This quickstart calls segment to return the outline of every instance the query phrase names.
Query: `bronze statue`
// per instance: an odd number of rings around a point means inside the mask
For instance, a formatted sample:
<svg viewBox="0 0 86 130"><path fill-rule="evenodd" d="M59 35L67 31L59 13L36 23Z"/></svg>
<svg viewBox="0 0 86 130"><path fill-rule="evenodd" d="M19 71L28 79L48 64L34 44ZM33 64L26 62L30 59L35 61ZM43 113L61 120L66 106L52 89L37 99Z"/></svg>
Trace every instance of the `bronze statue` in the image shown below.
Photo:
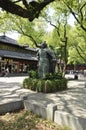
<svg viewBox="0 0 86 130"><path fill-rule="evenodd" d="M54 73L55 71L55 65L53 63L55 62L53 61L57 59L56 58L53 52L53 50L49 49L48 48L45 40L39 47L38 54L37 52L38 62L38 72L39 78L40 78L44 79L46 75L46 74L50 73Z"/></svg>

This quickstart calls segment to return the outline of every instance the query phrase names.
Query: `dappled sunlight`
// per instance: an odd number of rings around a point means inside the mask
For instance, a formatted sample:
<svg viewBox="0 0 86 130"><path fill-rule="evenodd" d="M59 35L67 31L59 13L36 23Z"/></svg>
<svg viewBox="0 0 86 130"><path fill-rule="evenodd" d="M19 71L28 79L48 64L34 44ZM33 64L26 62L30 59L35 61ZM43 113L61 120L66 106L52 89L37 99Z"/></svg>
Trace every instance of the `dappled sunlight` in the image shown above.
<svg viewBox="0 0 86 130"><path fill-rule="evenodd" d="M30 90L22 88L22 84L24 77L22 78L11 77L9 78L5 77L7 78L0 78L0 104L4 103L8 103L14 101L12 102L18 101L22 99L25 101L28 101L31 105L31 102L33 106L33 104L37 104L37 106L39 106L43 108L47 108L54 105L57 107L57 111L60 111L69 113L73 116L77 118L79 117L80 118L86 119L86 100L85 102L86 96L86 89L84 85L86 83L83 81L76 81L74 80L68 81L68 88L66 90L50 93L43 93ZM38 123L38 126L34 126L35 129L39 130L41 130L37 127L41 128ZM3 120L2 125L4 121L5 120ZM8 116L9 115L5 116L8 117Z"/></svg>

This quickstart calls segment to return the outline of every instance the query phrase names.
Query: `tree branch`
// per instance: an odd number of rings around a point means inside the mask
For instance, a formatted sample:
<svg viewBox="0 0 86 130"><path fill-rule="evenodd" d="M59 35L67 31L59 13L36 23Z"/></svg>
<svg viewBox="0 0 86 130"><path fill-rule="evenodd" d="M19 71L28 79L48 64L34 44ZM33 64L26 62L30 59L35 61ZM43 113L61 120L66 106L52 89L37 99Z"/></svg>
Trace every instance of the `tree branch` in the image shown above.
<svg viewBox="0 0 86 130"><path fill-rule="evenodd" d="M60 37L60 33L59 29L60 27L60 23L58 19L58 25L59 23L58 27L50 21L46 19L47 22L56 29L57 32L59 37Z"/></svg>
<svg viewBox="0 0 86 130"><path fill-rule="evenodd" d="M78 48L78 46L77 48L74 44L75 49L76 47L77 52L79 55L85 62L86 64L86 58L83 56L81 54Z"/></svg>
<svg viewBox="0 0 86 130"><path fill-rule="evenodd" d="M22 0L22 2L25 6L27 8L27 10L29 5L26 0Z"/></svg>
<svg viewBox="0 0 86 130"><path fill-rule="evenodd" d="M76 13L73 11L73 9L65 2L64 3L68 8L72 14L73 15L79 25L81 26L81 27L86 32L86 27L82 23L82 21L79 20L78 17L76 16ZM82 14L81 14L82 15ZM81 17L82 17L82 16Z"/></svg>
<svg viewBox="0 0 86 130"><path fill-rule="evenodd" d="M84 18L84 16L82 10L86 5L86 1L81 7L79 10L79 11L81 15L81 25Z"/></svg>
<svg viewBox="0 0 86 130"><path fill-rule="evenodd" d="M86 6L86 2L81 6L80 11Z"/></svg>
<svg viewBox="0 0 86 130"><path fill-rule="evenodd" d="M32 21L36 18L38 18L41 11L41 9L42 11L44 7L45 7L52 2L56 0L45 0L39 3L35 1L33 1L29 2L29 4L25 1L27 0L20 0L23 1L24 6L25 4L26 9L21 6L20 6L15 3L21 1L19 0L18 0L14 2L13 2L9 0L0 0L0 7L4 10L8 12L19 16L24 18L28 18L30 22L31 21Z"/></svg>
<svg viewBox="0 0 86 130"><path fill-rule="evenodd" d="M23 0L17 0L12 3L17 3Z"/></svg>

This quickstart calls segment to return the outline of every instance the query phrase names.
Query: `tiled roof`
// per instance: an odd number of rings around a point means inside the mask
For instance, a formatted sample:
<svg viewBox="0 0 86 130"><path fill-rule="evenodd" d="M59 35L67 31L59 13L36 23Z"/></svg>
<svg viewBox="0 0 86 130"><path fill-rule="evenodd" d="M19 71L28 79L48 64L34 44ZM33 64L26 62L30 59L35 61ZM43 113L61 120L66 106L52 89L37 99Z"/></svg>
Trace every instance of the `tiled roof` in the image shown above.
<svg viewBox="0 0 86 130"><path fill-rule="evenodd" d="M30 54L26 53L22 53L16 52L5 50L0 50L0 56L3 57L7 57L19 59L29 60L33 60L37 61L37 59L35 55Z"/></svg>
<svg viewBox="0 0 86 130"><path fill-rule="evenodd" d="M16 40L15 40L4 35L0 36L0 42L7 43L13 45L19 46L25 48L23 49L28 50L35 51L36 53L36 49L32 48L27 47L29 46L23 45L19 45Z"/></svg>
<svg viewBox="0 0 86 130"><path fill-rule="evenodd" d="M4 35L2 35L1 37L0 35L0 40L1 42L8 43L14 45L18 45L19 46L16 40L15 40Z"/></svg>

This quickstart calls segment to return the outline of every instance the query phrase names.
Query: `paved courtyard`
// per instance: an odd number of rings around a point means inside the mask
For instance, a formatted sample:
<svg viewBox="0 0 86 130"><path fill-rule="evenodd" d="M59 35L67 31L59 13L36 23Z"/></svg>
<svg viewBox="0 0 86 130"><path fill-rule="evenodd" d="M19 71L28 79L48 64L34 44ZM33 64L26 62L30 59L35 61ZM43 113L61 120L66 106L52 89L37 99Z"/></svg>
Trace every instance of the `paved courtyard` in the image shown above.
<svg viewBox="0 0 86 130"><path fill-rule="evenodd" d="M65 91L53 93L44 94L42 93L33 92L29 90L25 89L22 88L22 84L23 80L25 77L21 76L23 77L0 77L0 115L1 113L1 109L4 113L8 108L9 111L9 105L11 109L17 108L14 106L18 106L20 102L21 106L23 105L21 103L22 99L23 99L27 97L27 101L34 103L36 103L40 105L47 106L51 104L53 104L57 105L57 110L69 113L73 116L83 118L85 122L84 123L86 127L86 95L85 78L84 78L77 80L70 80L68 83L68 89ZM6 104L9 104L7 107L6 106ZM7 109L5 110L2 108L6 108ZM10 103L14 102L14 104L12 104ZM18 103L18 104L15 103L19 102ZM5 103L5 107L4 105ZM84 128L83 130L85 130Z"/></svg>
<svg viewBox="0 0 86 130"><path fill-rule="evenodd" d="M28 90L22 89L22 87L23 79L26 77L21 76L23 77L0 77L0 105L3 104L8 103L12 101L16 101L20 100L20 98L19 94L22 93L22 94L26 92L28 92ZM21 91L23 92L20 92Z"/></svg>

